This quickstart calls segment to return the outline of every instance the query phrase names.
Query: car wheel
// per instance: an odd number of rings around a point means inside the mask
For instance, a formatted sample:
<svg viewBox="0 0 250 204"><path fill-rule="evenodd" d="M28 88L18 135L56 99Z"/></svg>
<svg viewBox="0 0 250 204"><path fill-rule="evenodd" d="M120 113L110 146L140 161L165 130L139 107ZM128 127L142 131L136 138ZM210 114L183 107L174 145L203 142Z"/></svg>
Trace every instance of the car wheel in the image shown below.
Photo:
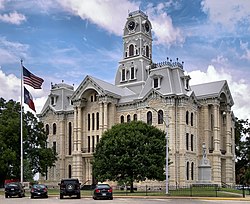
<svg viewBox="0 0 250 204"><path fill-rule="evenodd" d="M5 198L8 198L8 196L9 195L5 194Z"/></svg>
<svg viewBox="0 0 250 204"><path fill-rule="evenodd" d="M95 197L92 198L95 200L97 200L97 198Z"/></svg>
<svg viewBox="0 0 250 204"><path fill-rule="evenodd" d="M61 193L60 195L60 199L63 199L63 195Z"/></svg>
<svg viewBox="0 0 250 204"><path fill-rule="evenodd" d="M77 194L77 199L81 199L81 194L79 194L81 193Z"/></svg>
<svg viewBox="0 0 250 204"><path fill-rule="evenodd" d="M113 200L113 197L111 197L110 200Z"/></svg>
<svg viewBox="0 0 250 204"><path fill-rule="evenodd" d="M23 197L21 193L17 196L20 198L22 198Z"/></svg>
<svg viewBox="0 0 250 204"><path fill-rule="evenodd" d="M31 195L31 199L35 198L33 197L35 196Z"/></svg>

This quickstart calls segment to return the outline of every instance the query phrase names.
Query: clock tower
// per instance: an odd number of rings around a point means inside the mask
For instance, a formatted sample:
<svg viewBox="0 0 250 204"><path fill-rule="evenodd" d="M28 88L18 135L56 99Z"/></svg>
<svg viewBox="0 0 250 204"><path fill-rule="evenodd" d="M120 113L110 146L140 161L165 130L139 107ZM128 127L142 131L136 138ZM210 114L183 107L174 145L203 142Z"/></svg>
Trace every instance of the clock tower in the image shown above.
<svg viewBox="0 0 250 204"><path fill-rule="evenodd" d="M115 81L115 85L122 87L126 87L130 89L136 93L140 93L140 92L144 85L149 73L149 69L152 62L152 35L151 31L152 27L147 15L139 10L129 13L124 29L123 40L123 59L119 62L119 66L116 75Z"/></svg>

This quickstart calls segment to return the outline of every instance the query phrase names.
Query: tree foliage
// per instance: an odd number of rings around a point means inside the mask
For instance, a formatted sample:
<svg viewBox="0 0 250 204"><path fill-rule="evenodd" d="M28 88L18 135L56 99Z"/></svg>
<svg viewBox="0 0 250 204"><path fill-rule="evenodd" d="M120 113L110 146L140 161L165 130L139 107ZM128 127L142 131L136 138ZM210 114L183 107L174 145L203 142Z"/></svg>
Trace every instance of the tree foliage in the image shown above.
<svg viewBox="0 0 250 204"><path fill-rule="evenodd" d="M115 125L104 133L100 141L97 145L93 160L93 172L96 179L102 182L106 180L116 181L120 183L124 183L130 185L131 192L133 190L133 181L143 181L147 179L165 180L164 169L165 165L166 147L165 133L153 126L148 125L141 121L131 121L133 122L119 124Z"/></svg>
<svg viewBox="0 0 250 204"><path fill-rule="evenodd" d="M246 183L250 184L250 147L250 124L247 119L245 120L240 120L236 117L235 126L235 142L236 150L235 148L236 158L236 164L235 168L236 172L236 183L242 183L240 184Z"/></svg>
<svg viewBox="0 0 250 204"><path fill-rule="evenodd" d="M0 185L6 179L16 178L20 178L20 165L21 149L20 145L21 139L21 128L20 112L21 108L20 104L12 100L7 102L2 98L0 98ZM47 167L52 167L56 160L56 154L51 148L47 148L46 144L47 138L44 128L43 124L37 120L37 118L30 112L26 112L28 113L23 113L23 148L24 170L24 180L28 180L32 178L37 172L44 174Z"/></svg>

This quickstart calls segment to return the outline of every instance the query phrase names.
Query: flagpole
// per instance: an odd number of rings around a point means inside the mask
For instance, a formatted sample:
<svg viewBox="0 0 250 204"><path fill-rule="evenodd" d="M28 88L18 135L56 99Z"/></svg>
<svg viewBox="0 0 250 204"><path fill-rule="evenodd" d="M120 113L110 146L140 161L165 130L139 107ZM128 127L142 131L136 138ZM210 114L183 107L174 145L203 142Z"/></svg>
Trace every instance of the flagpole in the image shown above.
<svg viewBox="0 0 250 204"><path fill-rule="evenodd" d="M21 58L21 143L20 141L21 145L21 170L20 181L23 185L23 63L22 65L23 61Z"/></svg>

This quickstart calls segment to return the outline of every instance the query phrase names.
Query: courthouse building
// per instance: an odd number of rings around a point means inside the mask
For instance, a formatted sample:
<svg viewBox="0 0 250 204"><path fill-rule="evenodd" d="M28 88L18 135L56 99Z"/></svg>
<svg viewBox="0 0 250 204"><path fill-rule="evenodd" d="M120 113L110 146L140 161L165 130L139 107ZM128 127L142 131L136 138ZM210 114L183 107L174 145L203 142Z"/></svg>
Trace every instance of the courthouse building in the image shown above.
<svg viewBox="0 0 250 204"><path fill-rule="evenodd" d="M94 181L91 162L96 145L102 137L103 132L110 128L115 124L129 122L133 120L140 120L157 127L168 132L169 156L171 163L169 167L169 185L187 185L198 181L199 164L203 154L202 144L205 143L207 150L207 155L211 165L211 179L213 183L222 184L235 184L235 147L233 114L231 108L234 103L226 80L190 86L191 77L185 74L183 64L177 59L173 61L167 58L164 62L154 63L152 57L152 26L147 15L140 10L129 13L124 29L123 40L123 57L119 63L113 84L104 81L88 75L75 90L73 86L64 83L52 84L50 94L41 112L38 116L45 126L48 137L48 146L53 147L58 154L58 160L55 167L49 168L46 177L39 178L53 182L57 182L62 178L76 177L83 183L90 184ZM168 120L169 126L165 125Z"/></svg>

